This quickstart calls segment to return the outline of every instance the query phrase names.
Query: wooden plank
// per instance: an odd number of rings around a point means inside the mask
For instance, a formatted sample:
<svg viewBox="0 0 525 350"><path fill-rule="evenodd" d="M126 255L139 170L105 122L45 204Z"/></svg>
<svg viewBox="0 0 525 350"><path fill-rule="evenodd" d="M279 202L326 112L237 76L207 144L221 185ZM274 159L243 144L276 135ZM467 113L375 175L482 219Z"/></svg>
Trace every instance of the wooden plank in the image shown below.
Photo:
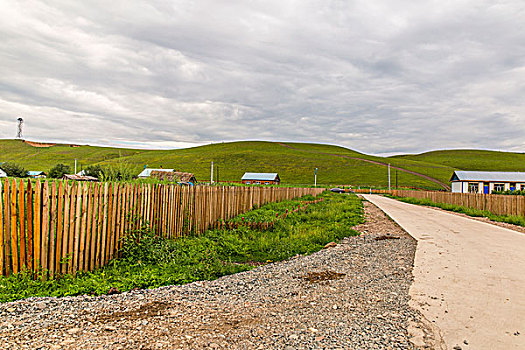
<svg viewBox="0 0 525 350"><path fill-rule="evenodd" d="M42 272L47 275L49 268L49 186L47 181L44 181L42 188L42 215L41 242L42 246L41 250L42 268Z"/></svg>
<svg viewBox="0 0 525 350"><path fill-rule="evenodd" d="M95 263L96 268L99 268L101 266L102 254L102 244L103 238L102 238L104 230L103 229L105 206L106 206L105 202L106 184L102 185L102 183L99 187L98 200L98 207L97 230L97 245Z"/></svg>
<svg viewBox="0 0 525 350"><path fill-rule="evenodd" d="M6 275L5 268L5 264L4 243L4 216L3 218L4 213L3 208L3 185L1 181L0 182L0 276Z"/></svg>
<svg viewBox="0 0 525 350"><path fill-rule="evenodd" d="M101 255L101 266L104 266L106 264L107 260L108 240L108 231L110 230L111 222L111 209L110 207L112 203L111 202L112 185L107 183L106 182L104 190L104 210L103 225Z"/></svg>
<svg viewBox="0 0 525 350"><path fill-rule="evenodd" d="M81 222L79 242L78 259L78 271L85 271L84 266L85 261L86 241L88 216L87 215L89 199L88 194L89 191L87 183L82 183L82 201L81 208L82 206L81 217Z"/></svg>
<svg viewBox="0 0 525 350"><path fill-rule="evenodd" d="M13 180L11 185L10 198L10 213L11 245L11 258L12 270L15 275L20 271L19 259L18 254L18 229L17 204L17 191L16 180Z"/></svg>
<svg viewBox="0 0 525 350"><path fill-rule="evenodd" d="M83 271L90 271L90 260L91 244L92 228L93 206L94 199L93 196L93 192L94 184L88 183L87 188L88 186L87 199L87 207L86 226L85 245L84 258Z"/></svg>
<svg viewBox="0 0 525 350"><path fill-rule="evenodd" d="M68 268L69 236L69 225L70 219L69 221L70 211L70 202L71 186L67 181L63 181L64 193L64 210L63 227L62 244L62 248L61 257L59 262L62 275L66 273Z"/></svg>
<svg viewBox="0 0 525 350"><path fill-rule="evenodd" d="M54 269L56 273L61 273L61 265L60 263L63 256L62 254L63 252L64 221L64 185L63 181L59 181L58 185L57 196L57 223L56 238L55 261L55 265Z"/></svg>
<svg viewBox="0 0 525 350"><path fill-rule="evenodd" d="M118 192L120 187L120 183L115 183L113 188L112 197L112 206L111 225L111 229L109 233L108 257L108 261L112 260L114 255L115 246L116 232L116 221L118 201Z"/></svg>
<svg viewBox="0 0 525 350"><path fill-rule="evenodd" d="M68 261L67 270L69 274L73 274L73 268L75 256L74 254L75 242L75 221L76 223L75 217L76 213L77 193L77 189L78 185L76 182L72 182L70 190L70 205L69 222L68 245L68 249L67 253Z"/></svg>
<svg viewBox="0 0 525 350"><path fill-rule="evenodd" d="M78 183L76 186L75 211L75 215L74 244L73 259L72 270L72 274L76 274L78 270L79 263L80 245L81 219L82 221L82 184Z"/></svg>
<svg viewBox="0 0 525 350"><path fill-rule="evenodd" d="M34 263L33 268L35 272L40 271L41 263L41 216L42 210L41 206L42 194L42 186L40 180L37 179L35 184L34 197L34 205L33 234L34 242L33 240Z"/></svg>
<svg viewBox="0 0 525 350"><path fill-rule="evenodd" d="M50 275L53 277L55 273L56 261L56 248L57 216L57 202L58 200L57 195L56 184L54 180L51 184L50 193L50 227L49 250L49 262L48 267Z"/></svg>
<svg viewBox="0 0 525 350"><path fill-rule="evenodd" d="M118 195L121 184L117 183L114 187L113 193L112 222L111 243L109 260L112 260L115 254L116 244L117 235L116 232L116 227L117 217L119 214L117 210L118 210L119 199Z"/></svg>
<svg viewBox="0 0 525 350"><path fill-rule="evenodd" d="M93 209L91 229L90 257L89 267L89 271L94 271L96 264L96 250L100 248L97 245L97 238L98 224L97 226L99 203L99 183L95 183L93 190Z"/></svg>
<svg viewBox="0 0 525 350"><path fill-rule="evenodd" d="M27 262L26 239L26 213L25 207L26 203L25 196L25 189L23 180L21 180L18 190L18 213L19 237L18 237L20 252L20 262L21 270L23 271L27 269Z"/></svg>
<svg viewBox="0 0 525 350"><path fill-rule="evenodd" d="M4 186L4 194L3 198L4 204L4 224L3 229L4 233L3 235L4 257L4 266L6 275L10 275L12 270L11 257L11 243L10 234L11 236L10 222L11 218L10 217L10 183L8 179L5 179Z"/></svg>

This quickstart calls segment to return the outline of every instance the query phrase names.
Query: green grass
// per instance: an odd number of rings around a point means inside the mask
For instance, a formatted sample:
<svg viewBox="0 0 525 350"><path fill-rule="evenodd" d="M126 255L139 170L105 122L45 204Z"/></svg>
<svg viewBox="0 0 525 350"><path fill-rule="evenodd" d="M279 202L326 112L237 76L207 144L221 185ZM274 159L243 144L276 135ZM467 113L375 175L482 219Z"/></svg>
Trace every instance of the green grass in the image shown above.
<svg viewBox="0 0 525 350"><path fill-rule="evenodd" d="M300 204L301 200L295 200L269 204L236 218L235 221L242 221L242 216L249 220L266 222L277 219L273 229L264 231L248 229L244 227L231 230L211 230L201 235L172 240L160 239L154 236L147 227L130 233L124 243L123 258L113 261L104 268L93 272L47 280L39 278L35 279L28 275L20 275L0 278L0 303L35 296L61 296L87 294L95 295L106 294L110 288L117 288L120 292L138 288L153 288L161 286L187 283L199 280L212 280L221 276L251 269L258 263L283 260L299 254L309 254L319 250L328 242L340 240L344 237L358 234L350 228L363 221L362 203L355 195L338 195L325 192L322 196L324 200L297 212L290 210ZM287 209L289 213L285 219L282 215ZM304 200L312 200L310 196Z"/></svg>
<svg viewBox="0 0 525 350"><path fill-rule="evenodd" d="M387 196L398 200L406 203L436 207L446 210L465 214L474 217L486 217L493 221L509 223L512 224L525 227L525 217L519 216L507 216L497 215L492 213L488 211L480 210L451 204L441 203L434 202L428 199L419 199L408 197L401 197L391 196L387 195Z"/></svg>
<svg viewBox="0 0 525 350"><path fill-rule="evenodd" d="M171 168L194 173L199 181L209 181L210 165L212 160L217 167L221 181L239 181L244 172L278 172L284 185L298 185L313 184L314 168L318 168L318 185L347 184L365 187L387 187L387 167L365 162L361 159L380 161L428 175L443 181L448 181L453 169L417 161L369 156L340 146L300 143L288 143L284 145L276 142L258 142L254 141L223 143L185 149L169 150L143 150L88 146L74 147L59 145L48 148L35 148L19 140L0 140L0 162L15 162L30 170L40 170L47 171L57 163L63 163L73 167L75 158L78 160L79 168L94 164L109 165L124 164L137 174L146 166ZM426 189L440 189L439 185L417 176L397 171L397 182L399 187L414 187ZM396 171L392 170L392 185L396 183ZM347 157L356 157L360 159L351 159Z"/></svg>
<svg viewBox="0 0 525 350"><path fill-rule="evenodd" d="M416 161L422 161L441 165L463 170L494 171L525 171L525 153L499 152L495 151L475 150L445 150L429 152L415 155L407 155L392 157L392 159L400 159Z"/></svg>

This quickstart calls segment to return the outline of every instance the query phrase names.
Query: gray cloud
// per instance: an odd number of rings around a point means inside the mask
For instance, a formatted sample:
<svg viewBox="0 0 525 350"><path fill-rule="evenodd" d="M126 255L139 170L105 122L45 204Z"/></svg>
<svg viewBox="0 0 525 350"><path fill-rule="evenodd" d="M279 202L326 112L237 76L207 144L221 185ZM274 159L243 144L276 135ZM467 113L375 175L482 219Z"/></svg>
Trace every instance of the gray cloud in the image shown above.
<svg viewBox="0 0 525 350"><path fill-rule="evenodd" d="M143 147L177 147L221 141L251 139L335 143L369 153L418 152L432 149L465 147L521 151L525 148L525 104L522 97L525 91L525 5L520 1L364 1L164 1L73 2L57 1L0 1L0 138L12 138L16 131L16 118L22 116L26 121L25 135L28 139Z"/></svg>

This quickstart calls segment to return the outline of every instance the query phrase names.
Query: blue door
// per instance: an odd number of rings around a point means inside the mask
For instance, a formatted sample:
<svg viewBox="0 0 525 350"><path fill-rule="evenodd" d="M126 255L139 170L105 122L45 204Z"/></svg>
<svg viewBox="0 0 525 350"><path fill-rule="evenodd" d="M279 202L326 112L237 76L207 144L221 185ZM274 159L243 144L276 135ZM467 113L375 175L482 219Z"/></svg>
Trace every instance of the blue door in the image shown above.
<svg viewBox="0 0 525 350"><path fill-rule="evenodd" d="M486 184L484 186L484 192L482 193L486 194L489 194L489 186L490 185Z"/></svg>

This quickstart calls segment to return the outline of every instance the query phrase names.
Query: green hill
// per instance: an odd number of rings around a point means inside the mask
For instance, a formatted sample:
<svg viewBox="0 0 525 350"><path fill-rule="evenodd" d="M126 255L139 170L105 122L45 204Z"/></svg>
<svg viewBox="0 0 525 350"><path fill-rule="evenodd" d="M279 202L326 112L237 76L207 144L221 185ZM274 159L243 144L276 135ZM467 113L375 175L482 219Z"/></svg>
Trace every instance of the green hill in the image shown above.
<svg viewBox="0 0 525 350"><path fill-rule="evenodd" d="M391 159L399 159L428 162L463 170L496 171L525 171L525 153L520 153L478 150L444 150L440 151L435 151L414 155L406 155L391 157Z"/></svg>
<svg viewBox="0 0 525 350"><path fill-rule="evenodd" d="M211 160L218 168L220 181L239 181L244 172L278 172L283 184L313 184L314 168L318 167L318 184L350 184L358 186L367 186L384 187L388 185L386 162L391 164L392 185L402 187L415 187L431 189L441 189L440 181L446 183L454 168L425 161L400 158L385 158L366 155L343 147L330 145L299 143L286 143L251 141L213 144L192 148L172 150L148 150L85 146L72 147L58 144L51 147L35 147L20 140L0 140L0 162L15 162L30 170L40 170L47 171L57 163L64 163L72 166L76 158L80 168L95 164L112 165L123 163L132 167L137 174L146 166L155 167L174 168L181 171L193 172L199 181L209 181Z"/></svg>

